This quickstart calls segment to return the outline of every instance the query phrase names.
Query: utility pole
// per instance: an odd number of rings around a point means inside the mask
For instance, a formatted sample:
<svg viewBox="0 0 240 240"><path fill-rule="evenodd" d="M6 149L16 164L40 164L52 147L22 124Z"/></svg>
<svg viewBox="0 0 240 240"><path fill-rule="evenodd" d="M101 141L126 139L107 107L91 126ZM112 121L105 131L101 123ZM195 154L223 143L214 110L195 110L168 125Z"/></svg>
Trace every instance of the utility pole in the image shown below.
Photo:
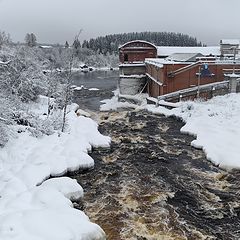
<svg viewBox="0 0 240 240"><path fill-rule="evenodd" d="M198 81L197 88L198 86L197 91L197 98L201 97L200 96L200 88L201 74L201 65L199 65L198 79Z"/></svg>

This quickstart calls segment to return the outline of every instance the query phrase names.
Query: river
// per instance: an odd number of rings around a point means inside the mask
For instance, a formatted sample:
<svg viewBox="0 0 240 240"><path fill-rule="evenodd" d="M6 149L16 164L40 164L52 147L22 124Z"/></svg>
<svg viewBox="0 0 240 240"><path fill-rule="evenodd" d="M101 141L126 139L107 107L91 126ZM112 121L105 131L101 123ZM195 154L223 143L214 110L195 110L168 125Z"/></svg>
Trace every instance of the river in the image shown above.
<svg viewBox="0 0 240 240"><path fill-rule="evenodd" d="M78 72L76 72L73 76L73 81L72 79L73 84L79 87L84 86L85 89L83 89L79 91L75 91L74 98L74 102L78 103L82 109L87 109L93 111L99 111L100 101L104 99L108 99L112 97L113 95L113 91L117 89L117 84L119 76L119 72L115 70L111 71L94 71L86 73ZM92 88L96 88L100 90L93 90L91 91L87 89L93 89Z"/></svg>
<svg viewBox="0 0 240 240"><path fill-rule="evenodd" d="M95 160L95 168L89 171L72 173L71 177L75 178L84 187L85 197L79 202L75 203L75 207L84 210L91 220L101 226L110 240L119 240L123 239L136 240L205 239L240 239L240 194L239 187L240 175L239 171L227 172L215 166L207 160L202 150L194 149L190 144L194 137L187 135L181 134L180 130L183 124L179 119L166 117L161 115L154 115L145 111L123 111L117 112L111 112L99 113L99 131L111 137L112 141L111 149L103 151L102 149L94 149L91 155ZM91 105L91 96L84 100L84 104L92 110L96 109L96 105ZM105 81L101 80L98 86L105 92ZM95 88L98 85L90 85Z"/></svg>

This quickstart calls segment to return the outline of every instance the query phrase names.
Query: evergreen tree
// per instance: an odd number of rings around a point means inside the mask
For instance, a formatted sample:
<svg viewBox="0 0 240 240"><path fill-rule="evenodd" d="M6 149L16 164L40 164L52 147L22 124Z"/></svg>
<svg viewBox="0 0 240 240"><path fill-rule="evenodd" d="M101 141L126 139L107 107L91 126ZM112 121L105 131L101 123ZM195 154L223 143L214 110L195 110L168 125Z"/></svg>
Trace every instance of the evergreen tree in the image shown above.
<svg viewBox="0 0 240 240"><path fill-rule="evenodd" d="M142 32L138 33L136 32L132 32L134 33L130 33L118 34L108 35L104 37L99 37L95 39L91 39L88 41L84 40L83 46L91 49L95 51L95 52L102 53L105 55L108 53L112 54L113 53L117 53L118 51L118 47L123 44L129 41L136 40L143 40L151 42L158 46L202 46L201 42L198 42L197 39L188 35L180 33L168 32Z"/></svg>
<svg viewBox="0 0 240 240"><path fill-rule="evenodd" d="M74 41L72 47L73 45L73 50L76 56L79 55L81 47L80 41L79 40L77 36Z"/></svg>
<svg viewBox="0 0 240 240"><path fill-rule="evenodd" d="M65 48L69 48L69 44L67 40L65 43Z"/></svg>

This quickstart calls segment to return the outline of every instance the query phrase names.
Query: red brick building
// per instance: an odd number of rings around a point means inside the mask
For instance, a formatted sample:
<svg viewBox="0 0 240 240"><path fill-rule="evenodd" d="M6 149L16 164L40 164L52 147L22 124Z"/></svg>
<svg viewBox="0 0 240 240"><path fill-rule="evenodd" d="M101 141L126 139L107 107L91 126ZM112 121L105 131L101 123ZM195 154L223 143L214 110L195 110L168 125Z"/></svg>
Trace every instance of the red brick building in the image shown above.
<svg viewBox="0 0 240 240"><path fill-rule="evenodd" d="M135 40L137 41L132 41L127 43L123 45L119 48L119 55L120 63L129 63L140 62L144 62L145 58L156 58L157 56L157 47L154 45L148 42L139 40Z"/></svg>
<svg viewBox="0 0 240 240"><path fill-rule="evenodd" d="M226 79L224 73L228 72L232 72L233 68L240 70L240 64L233 64L233 60L225 59L222 50L223 46L205 47L157 47L154 45L145 41L137 40L126 43L119 48L120 70L120 76L119 83L120 93L125 94L135 94L140 91L141 92L145 89L150 96L155 97L181 90L211 83L216 83ZM209 74L206 76L199 75L201 68L204 63L207 64ZM228 47L230 46L228 41Z"/></svg>
<svg viewBox="0 0 240 240"><path fill-rule="evenodd" d="M150 96L155 97L162 95L197 86L211 83L222 82L225 78L224 74L232 71L233 67L235 67L239 73L240 65L233 66L233 63L228 63L220 62L216 61L208 62L209 76L201 76L199 79L199 73L203 64L202 62L188 63L179 63L163 61L162 59L146 59L146 74L149 80L148 82L147 91Z"/></svg>

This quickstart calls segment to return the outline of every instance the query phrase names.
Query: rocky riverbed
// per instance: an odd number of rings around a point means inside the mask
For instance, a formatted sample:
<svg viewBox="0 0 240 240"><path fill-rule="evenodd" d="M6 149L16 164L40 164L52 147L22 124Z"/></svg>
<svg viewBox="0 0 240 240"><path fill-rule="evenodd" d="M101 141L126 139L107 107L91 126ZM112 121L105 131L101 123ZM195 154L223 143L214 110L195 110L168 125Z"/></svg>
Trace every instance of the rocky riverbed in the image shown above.
<svg viewBox="0 0 240 240"><path fill-rule="evenodd" d="M191 239L240 239L239 219L240 210L239 171L225 172L207 160L203 152L190 146L193 136L181 134L180 129L184 124L177 118L167 118L161 115L157 116L144 111L122 111L120 112L99 113L100 123L100 132L113 138L111 150L105 151L96 148L91 154L95 161L95 168L90 171L79 173L73 175L83 187L85 191L85 196L82 201L75 204L77 208L83 209L92 221L100 225L106 233L108 239L113 240L130 239L146 240Z"/></svg>

